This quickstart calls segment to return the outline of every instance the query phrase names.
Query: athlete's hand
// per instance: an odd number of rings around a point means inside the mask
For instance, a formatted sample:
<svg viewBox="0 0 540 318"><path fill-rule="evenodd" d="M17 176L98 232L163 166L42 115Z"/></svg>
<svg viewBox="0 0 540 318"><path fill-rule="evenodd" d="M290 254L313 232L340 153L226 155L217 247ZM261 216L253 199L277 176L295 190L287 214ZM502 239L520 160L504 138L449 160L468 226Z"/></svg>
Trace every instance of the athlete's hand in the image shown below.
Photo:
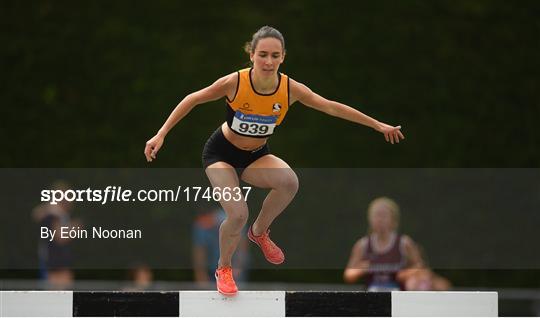
<svg viewBox="0 0 540 318"><path fill-rule="evenodd" d="M404 139L405 138L403 134L401 132L401 126L393 126L380 122L379 122L376 128L376 130L384 134L386 141L392 143L390 144L399 143L400 139Z"/></svg>
<svg viewBox="0 0 540 318"><path fill-rule="evenodd" d="M346 268L344 274L344 281L348 283L352 283L356 282L359 278L367 273L370 266L370 262L368 261L360 261L359 263L352 267Z"/></svg>
<svg viewBox="0 0 540 318"><path fill-rule="evenodd" d="M146 142L146 144L144 152L147 162L152 162L153 159L156 159L156 155L159 150L163 144L164 140L163 136L159 134L156 135Z"/></svg>

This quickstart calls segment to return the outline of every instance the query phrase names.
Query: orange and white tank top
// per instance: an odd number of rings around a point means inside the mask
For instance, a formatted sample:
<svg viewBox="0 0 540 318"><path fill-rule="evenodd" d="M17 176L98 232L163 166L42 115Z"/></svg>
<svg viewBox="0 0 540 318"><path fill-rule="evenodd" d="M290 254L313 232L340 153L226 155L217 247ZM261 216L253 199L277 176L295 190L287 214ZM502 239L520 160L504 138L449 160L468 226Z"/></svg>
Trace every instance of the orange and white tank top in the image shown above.
<svg viewBox="0 0 540 318"><path fill-rule="evenodd" d="M281 124L289 108L289 83L288 76L278 72L278 84L276 89L273 93L265 94L258 93L255 89L251 80L251 68L238 70L238 81L236 94L231 101L227 96L227 124L232 131L239 135L260 138L265 138L271 136L274 132L276 127Z"/></svg>

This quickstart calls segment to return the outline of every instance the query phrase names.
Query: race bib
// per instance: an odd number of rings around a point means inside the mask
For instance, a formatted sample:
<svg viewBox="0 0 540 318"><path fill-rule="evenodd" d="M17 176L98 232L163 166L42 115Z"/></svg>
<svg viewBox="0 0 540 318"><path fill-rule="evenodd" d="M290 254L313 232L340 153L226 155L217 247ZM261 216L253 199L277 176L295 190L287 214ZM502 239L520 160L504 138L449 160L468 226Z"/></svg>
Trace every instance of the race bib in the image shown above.
<svg viewBox="0 0 540 318"><path fill-rule="evenodd" d="M253 136L268 136L273 134L276 124L278 116L269 116L250 114L245 114L238 110L237 110L233 119L232 122L231 128L235 131L241 134Z"/></svg>

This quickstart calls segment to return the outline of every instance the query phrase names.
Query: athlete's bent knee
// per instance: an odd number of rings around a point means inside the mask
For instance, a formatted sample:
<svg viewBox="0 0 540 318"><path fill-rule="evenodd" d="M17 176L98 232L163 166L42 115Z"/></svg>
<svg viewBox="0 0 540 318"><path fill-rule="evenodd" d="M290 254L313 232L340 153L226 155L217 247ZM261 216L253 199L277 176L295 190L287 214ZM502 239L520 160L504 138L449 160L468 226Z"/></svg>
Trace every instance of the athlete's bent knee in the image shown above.
<svg viewBox="0 0 540 318"><path fill-rule="evenodd" d="M248 219L248 215L247 211L240 211L242 212L237 212L232 214L227 217L228 221L232 222L233 223L237 226L242 227L246 224Z"/></svg>
<svg viewBox="0 0 540 318"><path fill-rule="evenodd" d="M285 191L289 193L296 194L296 191L297 193L299 187L299 183L297 175L291 170L290 173L288 173L281 178L280 177L278 188Z"/></svg>

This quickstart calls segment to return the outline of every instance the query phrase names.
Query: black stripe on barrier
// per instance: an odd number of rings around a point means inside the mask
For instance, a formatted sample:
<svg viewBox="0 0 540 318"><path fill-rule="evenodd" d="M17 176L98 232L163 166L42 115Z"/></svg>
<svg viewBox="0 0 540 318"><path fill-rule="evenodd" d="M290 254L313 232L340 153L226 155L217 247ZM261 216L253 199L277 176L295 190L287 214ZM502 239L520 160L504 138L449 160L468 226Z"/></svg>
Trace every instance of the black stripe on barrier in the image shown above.
<svg viewBox="0 0 540 318"><path fill-rule="evenodd" d="M376 317L385 316L387 317L391 316L391 293L387 292L316 292L286 292L285 302L286 306L286 316L342 316L340 317L353 316L362 317L369 316Z"/></svg>
<svg viewBox="0 0 540 318"><path fill-rule="evenodd" d="M179 317L179 292L73 292L73 317L102 316L144 316Z"/></svg>

